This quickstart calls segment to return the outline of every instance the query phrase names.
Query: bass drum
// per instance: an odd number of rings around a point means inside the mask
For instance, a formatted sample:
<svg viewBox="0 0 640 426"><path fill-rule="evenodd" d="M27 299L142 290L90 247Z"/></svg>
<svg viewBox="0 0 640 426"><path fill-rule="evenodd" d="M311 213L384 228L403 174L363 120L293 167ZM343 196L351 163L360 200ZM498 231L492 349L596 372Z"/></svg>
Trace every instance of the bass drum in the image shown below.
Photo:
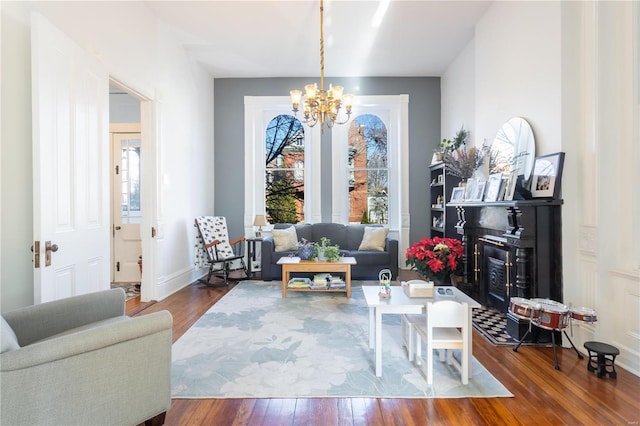
<svg viewBox="0 0 640 426"><path fill-rule="evenodd" d="M548 299L541 299L531 299L532 302L540 305L540 313L537 319L532 320L536 326L550 330L558 330L566 328L569 323L569 319L571 318L569 308L562 303Z"/></svg>

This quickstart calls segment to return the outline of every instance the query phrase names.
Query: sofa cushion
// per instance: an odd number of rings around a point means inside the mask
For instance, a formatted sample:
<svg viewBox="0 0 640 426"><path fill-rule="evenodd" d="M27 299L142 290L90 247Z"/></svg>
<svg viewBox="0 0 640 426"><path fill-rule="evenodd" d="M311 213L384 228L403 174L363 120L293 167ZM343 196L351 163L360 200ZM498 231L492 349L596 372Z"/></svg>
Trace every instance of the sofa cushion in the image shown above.
<svg viewBox="0 0 640 426"><path fill-rule="evenodd" d="M373 266L384 265L388 265L390 261L388 252L370 251L360 251L356 250L354 251L349 251L347 255L355 258L358 266L369 265Z"/></svg>
<svg viewBox="0 0 640 426"><path fill-rule="evenodd" d="M363 251L367 250L372 251L384 251L385 247L386 238L389 232L388 228L380 227L373 227L367 226L364 231L363 238L358 250Z"/></svg>
<svg viewBox="0 0 640 426"><path fill-rule="evenodd" d="M337 245L341 248L347 247L346 236L346 226L341 224L327 223L317 223L313 225L313 239L312 241L320 243L322 237L326 237L331 241L330 245Z"/></svg>
<svg viewBox="0 0 640 426"><path fill-rule="evenodd" d="M20 348L17 337L15 333L11 327L6 321L3 317L0 317L1 324L0 329L1 334L0 337L0 353L15 350Z"/></svg>
<svg viewBox="0 0 640 426"><path fill-rule="evenodd" d="M291 250L297 250L298 239L297 236L296 229L293 225L289 227L284 229L273 229L272 232L276 252L279 252Z"/></svg>

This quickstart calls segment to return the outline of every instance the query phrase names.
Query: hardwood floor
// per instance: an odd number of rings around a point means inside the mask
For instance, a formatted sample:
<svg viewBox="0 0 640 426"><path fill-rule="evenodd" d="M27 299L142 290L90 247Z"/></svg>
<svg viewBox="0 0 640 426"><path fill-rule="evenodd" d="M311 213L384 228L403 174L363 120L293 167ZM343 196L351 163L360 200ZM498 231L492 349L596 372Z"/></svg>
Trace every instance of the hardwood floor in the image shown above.
<svg viewBox="0 0 640 426"><path fill-rule="evenodd" d="M255 399L174 399L166 417L166 425L422 425L426 424L479 425L521 424L570 425L638 425L640 420L640 378L617 366L617 379L604 378L600 379L586 368L587 358L580 360L572 349L558 349L559 371L554 370L552 348L522 346L516 354L510 346L493 346L474 330L473 355L515 396L511 398L408 399L343 398ZM136 316L167 309L174 317L173 331L174 341L184 334L195 321L235 285L220 289L209 288L200 284L192 284L163 301L150 304L141 304L137 298L127 302L127 313ZM404 280L411 278L403 275L411 272L403 271L399 277Z"/></svg>

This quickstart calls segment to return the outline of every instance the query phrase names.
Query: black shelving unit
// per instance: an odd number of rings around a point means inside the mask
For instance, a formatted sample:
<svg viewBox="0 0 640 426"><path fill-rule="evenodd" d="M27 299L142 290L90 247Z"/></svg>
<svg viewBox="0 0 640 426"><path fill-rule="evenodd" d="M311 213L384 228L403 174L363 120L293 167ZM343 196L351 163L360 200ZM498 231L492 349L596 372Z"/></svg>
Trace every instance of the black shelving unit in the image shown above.
<svg viewBox="0 0 640 426"><path fill-rule="evenodd" d="M458 186L460 179L454 176L447 174L444 162L429 165L430 173L430 180L429 184L430 188L430 221L431 237L440 236L438 237L457 238L458 236L455 227L457 220L456 208L448 205L453 188Z"/></svg>

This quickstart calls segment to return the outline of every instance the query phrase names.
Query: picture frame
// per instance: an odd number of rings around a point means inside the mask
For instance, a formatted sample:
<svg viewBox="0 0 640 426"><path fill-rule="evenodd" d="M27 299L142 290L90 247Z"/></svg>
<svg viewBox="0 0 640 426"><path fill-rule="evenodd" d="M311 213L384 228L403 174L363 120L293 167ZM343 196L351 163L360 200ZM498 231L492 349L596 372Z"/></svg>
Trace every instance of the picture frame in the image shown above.
<svg viewBox="0 0 640 426"><path fill-rule="evenodd" d="M556 153L536 157L534 161L530 190L533 198L545 198L558 199L560 196L561 181L565 152L558 152Z"/></svg>
<svg viewBox="0 0 640 426"><path fill-rule="evenodd" d="M451 197L450 202L454 203L459 202L457 203L462 202L464 201L465 189L464 187L455 187L452 189L452 193Z"/></svg>
<svg viewBox="0 0 640 426"><path fill-rule="evenodd" d="M476 194L476 190L478 178L469 178L466 185L464 199L466 201L471 201Z"/></svg>
<svg viewBox="0 0 640 426"><path fill-rule="evenodd" d="M478 179L476 183L476 186L475 193L471 199L468 201L477 202L482 202L483 200L486 183L486 181Z"/></svg>
<svg viewBox="0 0 640 426"><path fill-rule="evenodd" d="M509 175L505 192L504 199L506 201L512 201L514 197L516 185L518 178L518 170L512 170Z"/></svg>
<svg viewBox="0 0 640 426"><path fill-rule="evenodd" d="M486 191L484 199L485 202L494 202L498 200L498 196L500 192L500 188L502 184L502 173L495 173L490 175L487 181L486 187Z"/></svg>

